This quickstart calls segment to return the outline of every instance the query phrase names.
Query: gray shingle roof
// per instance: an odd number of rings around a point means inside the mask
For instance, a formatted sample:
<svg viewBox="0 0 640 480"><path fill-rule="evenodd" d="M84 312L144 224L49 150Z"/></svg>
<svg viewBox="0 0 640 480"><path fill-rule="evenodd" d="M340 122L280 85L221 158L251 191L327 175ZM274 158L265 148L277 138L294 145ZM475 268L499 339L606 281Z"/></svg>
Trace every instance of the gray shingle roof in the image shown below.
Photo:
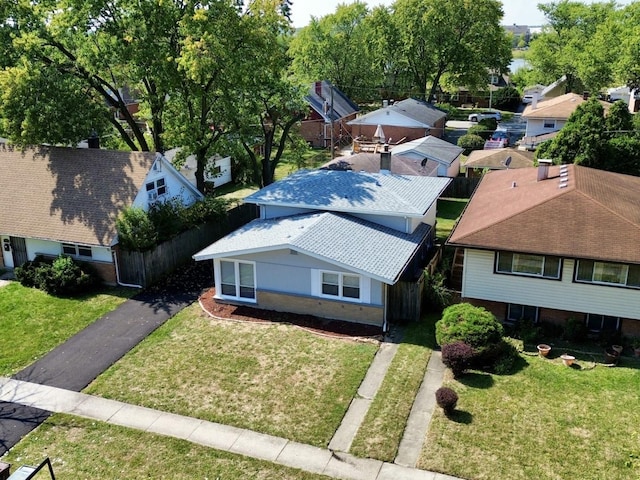
<svg viewBox="0 0 640 480"><path fill-rule="evenodd" d="M366 173L362 172L319 170L309 171L303 170L264 188L245 198L246 202L264 205L285 206L351 213L364 213L397 216L422 217L447 186L451 180L447 178Z"/></svg>
<svg viewBox="0 0 640 480"><path fill-rule="evenodd" d="M413 256L430 230L429 225L423 224L411 234L405 234L389 228L347 215L325 212L323 213L304 214L267 220L257 219L221 239L194 255L194 259L203 260L270 251L288 248L379 280L388 284L394 284L403 272L406 265Z"/></svg>
<svg viewBox="0 0 640 480"><path fill-rule="evenodd" d="M388 109L425 125L432 127L440 120L446 117L447 114L429 103L411 98L409 98L390 105L361 116L348 123L351 125L356 124L368 124L368 118L376 115L382 110Z"/></svg>
<svg viewBox="0 0 640 480"><path fill-rule="evenodd" d="M463 149L444 140L429 135L425 137L400 144L392 147L392 154L395 156L406 156L410 158L430 159L442 164L450 165L462 154Z"/></svg>

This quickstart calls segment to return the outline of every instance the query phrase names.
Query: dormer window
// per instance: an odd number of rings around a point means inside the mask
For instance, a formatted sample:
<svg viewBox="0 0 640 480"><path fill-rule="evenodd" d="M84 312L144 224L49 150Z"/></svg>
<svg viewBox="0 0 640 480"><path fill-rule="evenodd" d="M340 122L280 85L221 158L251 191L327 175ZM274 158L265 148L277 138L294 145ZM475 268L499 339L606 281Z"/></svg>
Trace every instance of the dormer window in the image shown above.
<svg viewBox="0 0 640 480"><path fill-rule="evenodd" d="M159 178L159 179L146 183L146 189L148 196L149 201L154 201L163 195L167 194L167 189L164 178Z"/></svg>

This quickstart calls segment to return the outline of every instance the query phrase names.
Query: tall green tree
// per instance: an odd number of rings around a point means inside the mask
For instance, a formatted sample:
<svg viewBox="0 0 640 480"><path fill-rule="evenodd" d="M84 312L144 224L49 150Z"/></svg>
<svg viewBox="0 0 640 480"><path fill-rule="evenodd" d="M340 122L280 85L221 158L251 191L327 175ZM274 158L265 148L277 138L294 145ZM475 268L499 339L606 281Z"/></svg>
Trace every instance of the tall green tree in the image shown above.
<svg viewBox="0 0 640 480"><path fill-rule="evenodd" d="M349 97L357 100L368 95L371 89L380 84L383 72L372 68L376 63L372 55L369 40L368 10L365 3L357 1L351 4L339 4L334 13L318 18L312 18L310 24L299 31L291 42L290 53L293 59L292 68L298 78L309 83L318 80L329 80Z"/></svg>
<svg viewBox="0 0 640 480"><path fill-rule="evenodd" d="M532 67L529 83L549 84L564 76L566 77L565 92L579 92L585 89L595 92L610 84L613 77L612 61L618 48L613 31L616 27L614 16L616 9L615 1L589 4L567 0L537 5L548 20L548 26L531 41L527 59Z"/></svg>
<svg viewBox="0 0 640 480"><path fill-rule="evenodd" d="M400 33L401 50L397 53L402 56L412 77L415 90L418 97L429 100L433 99L445 77L449 84L460 86L464 85L474 88L486 86L489 70L504 72L511 58L510 41L507 34L500 24L503 14L501 2L496 0L477 0L472 2L465 0L397 0L393 5L393 20L395 27Z"/></svg>

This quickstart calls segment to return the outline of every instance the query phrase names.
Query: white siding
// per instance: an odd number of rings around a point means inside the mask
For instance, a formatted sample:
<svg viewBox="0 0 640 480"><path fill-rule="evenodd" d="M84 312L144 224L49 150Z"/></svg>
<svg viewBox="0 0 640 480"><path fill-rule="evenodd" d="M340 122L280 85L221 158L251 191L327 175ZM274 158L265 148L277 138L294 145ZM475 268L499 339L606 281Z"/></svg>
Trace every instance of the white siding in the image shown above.
<svg viewBox="0 0 640 480"><path fill-rule="evenodd" d="M494 274L494 252L465 249L462 296L466 298L470 298L542 307L568 311L599 314L640 320L640 290L598 285L577 283L573 283L574 259L563 259L562 277L560 281L514 275Z"/></svg>
<svg viewBox="0 0 640 480"><path fill-rule="evenodd" d="M146 184L159 179L164 178L167 189L167 194L158 198L159 201L175 197L180 197L185 205L189 206L199 199L190 188L177 177L178 173L172 168L170 169L166 164L156 170L150 170L147 175L132 205L148 210L149 206L149 201L148 194L146 190ZM155 165L161 165L161 162L156 161ZM181 179L186 183L186 179Z"/></svg>
<svg viewBox="0 0 640 480"><path fill-rule="evenodd" d="M553 132L558 131L563 127L566 122L566 119L555 119L555 128L544 128L545 119L531 118L527 120L525 136L535 136L539 135ZM550 118L549 120L554 120Z"/></svg>
<svg viewBox="0 0 640 480"><path fill-rule="evenodd" d="M361 214L352 214L352 216L380 225L391 228L398 231L405 233L409 233L409 223L407 217L389 216L383 215ZM421 220L417 218L418 222Z"/></svg>
<svg viewBox="0 0 640 480"><path fill-rule="evenodd" d="M29 260L33 260L37 254L42 254L56 256L62 254L62 243L44 240L26 239L26 246ZM80 260L88 260L112 263L112 256L111 249L106 247L101 247L91 246L92 255L91 259L80 257L77 258Z"/></svg>
<svg viewBox="0 0 640 480"><path fill-rule="evenodd" d="M448 168L446 174L447 177L452 177L450 178L456 177L459 175L460 169L460 159L458 156L451 164Z"/></svg>
<svg viewBox="0 0 640 480"><path fill-rule="evenodd" d="M260 219L269 219L290 216L300 214L313 212L315 210L309 209L300 208L292 207L286 207L267 205L260 205Z"/></svg>
<svg viewBox="0 0 640 480"><path fill-rule="evenodd" d="M234 256L235 260L256 262L256 289L263 290L309 296L313 295L313 271L321 270L351 273L350 271L308 256L303 254L292 254L289 249L270 252ZM370 305L383 305L383 287L381 282L362 276L363 281L367 285Z"/></svg>

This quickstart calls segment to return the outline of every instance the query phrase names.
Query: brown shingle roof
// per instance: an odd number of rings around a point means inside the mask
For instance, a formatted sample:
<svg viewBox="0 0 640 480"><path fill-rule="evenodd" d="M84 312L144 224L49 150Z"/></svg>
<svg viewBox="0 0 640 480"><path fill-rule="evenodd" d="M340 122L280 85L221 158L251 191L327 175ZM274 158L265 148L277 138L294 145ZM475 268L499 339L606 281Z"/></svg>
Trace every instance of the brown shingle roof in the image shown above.
<svg viewBox="0 0 640 480"><path fill-rule="evenodd" d="M632 263L640 263L640 177L618 174L569 164L567 187L560 188L560 166L551 167L548 179L538 182L536 168L493 171L484 176L448 241L449 244L495 250L504 250Z"/></svg>
<svg viewBox="0 0 640 480"><path fill-rule="evenodd" d="M20 237L34 238L92 245L110 245L115 235L115 219L124 207L132 204L156 155L151 153L108 151L99 149L84 149L49 147L34 147L23 151L0 144L0 200L2 207L0 218L0 233Z"/></svg>
<svg viewBox="0 0 640 480"><path fill-rule="evenodd" d="M506 169L505 163L508 158L511 158L508 168L522 168L531 167L534 165L532 152L525 151L521 151L511 148L500 148L502 149L482 150L476 150L472 151L464 165L467 168L482 169L487 168L492 169Z"/></svg>
<svg viewBox="0 0 640 480"><path fill-rule="evenodd" d="M528 104L522 114L522 118L544 118L567 119L575 111L578 106L586 101L583 96L575 93L569 93L546 100L537 102L536 108L533 108L533 104ZM611 104L603 101L599 101L607 112Z"/></svg>

